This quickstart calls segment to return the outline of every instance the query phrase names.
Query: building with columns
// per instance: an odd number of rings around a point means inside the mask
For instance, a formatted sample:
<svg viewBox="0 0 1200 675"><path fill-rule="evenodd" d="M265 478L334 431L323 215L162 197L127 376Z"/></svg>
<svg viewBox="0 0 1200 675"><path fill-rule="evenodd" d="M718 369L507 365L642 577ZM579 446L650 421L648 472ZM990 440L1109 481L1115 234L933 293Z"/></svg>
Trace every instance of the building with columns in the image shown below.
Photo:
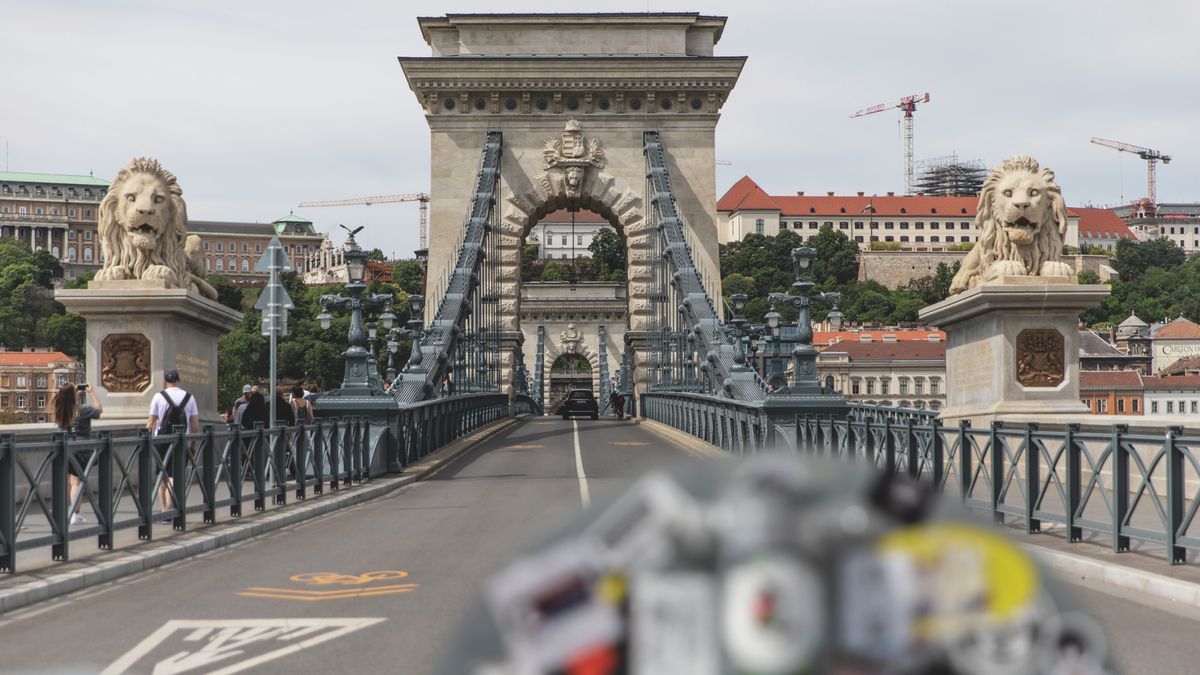
<svg viewBox="0 0 1200 675"><path fill-rule="evenodd" d="M73 278L88 270L98 269L102 261L102 254L96 231L99 207L108 187L108 182L91 176L17 172L0 172L0 237L20 239L29 243L32 250L46 250L61 260L66 278Z"/></svg>
<svg viewBox="0 0 1200 675"><path fill-rule="evenodd" d="M256 223L189 220L189 233L199 235L203 241L203 250L209 273L222 275L234 281L244 283L260 283L265 281L267 273L255 272L255 265L274 237L278 236L291 260L293 271L304 274L309 259L320 250L327 237L314 229L312 221L290 214L271 223Z"/></svg>
<svg viewBox="0 0 1200 675"><path fill-rule="evenodd" d="M857 340L843 340L821 349L817 361L818 377L823 386L841 393L851 402L906 408L939 410L945 405L946 343L940 331L921 331L926 338L901 340L891 330L860 334ZM814 345L820 344L814 336Z"/></svg>

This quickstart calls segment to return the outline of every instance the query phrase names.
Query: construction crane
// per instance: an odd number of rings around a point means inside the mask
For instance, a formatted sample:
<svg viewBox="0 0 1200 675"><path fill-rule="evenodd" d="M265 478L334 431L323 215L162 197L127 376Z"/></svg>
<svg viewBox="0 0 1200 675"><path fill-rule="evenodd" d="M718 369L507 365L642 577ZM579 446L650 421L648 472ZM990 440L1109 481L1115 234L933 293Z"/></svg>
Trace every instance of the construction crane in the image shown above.
<svg viewBox="0 0 1200 675"><path fill-rule="evenodd" d="M373 196L338 200L301 202L297 207L327 207L364 205L369 206L375 204L409 202L415 201L419 202L419 238L421 250L427 250L427 214L429 199L429 195L425 193L401 194Z"/></svg>
<svg viewBox="0 0 1200 675"><path fill-rule="evenodd" d="M899 108L904 112L903 121L905 166L905 188L907 194L912 194L914 189L913 152L913 115L918 103L926 103L930 101L930 94L926 92L922 94L907 96L896 102L878 104L858 111L850 115L852 119L894 108Z"/></svg>
<svg viewBox="0 0 1200 675"><path fill-rule="evenodd" d="M1160 160L1166 165L1172 160L1171 156L1163 154L1162 152L1122 142L1093 137L1090 141L1095 144L1134 154L1147 161L1147 179L1148 199L1152 208L1157 209L1156 186L1156 164Z"/></svg>

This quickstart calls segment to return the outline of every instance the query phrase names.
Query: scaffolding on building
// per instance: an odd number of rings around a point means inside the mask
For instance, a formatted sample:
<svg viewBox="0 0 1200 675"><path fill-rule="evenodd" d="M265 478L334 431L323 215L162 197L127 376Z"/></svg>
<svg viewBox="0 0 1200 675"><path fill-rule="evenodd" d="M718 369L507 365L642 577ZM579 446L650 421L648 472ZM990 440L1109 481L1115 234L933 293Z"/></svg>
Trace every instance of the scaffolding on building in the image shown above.
<svg viewBox="0 0 1200 675"><path fill-rule="evenodd" d="M956 154L926 159L918 163L920 175L916 182L915 193L931 196L974 196L979 194L987 174L987 169L982 160L960 160Z"/></svg>

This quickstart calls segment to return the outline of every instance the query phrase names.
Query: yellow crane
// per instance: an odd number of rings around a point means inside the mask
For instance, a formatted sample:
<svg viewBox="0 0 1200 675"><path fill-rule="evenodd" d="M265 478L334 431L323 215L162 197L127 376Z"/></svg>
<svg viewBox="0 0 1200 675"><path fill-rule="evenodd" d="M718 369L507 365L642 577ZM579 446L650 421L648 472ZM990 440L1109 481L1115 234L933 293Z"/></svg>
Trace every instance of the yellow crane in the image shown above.
<svg viewBox="0 0 1200 675"><path fill-rule="evenodd" d="M337 200L317 201L302 201L298 206L302 208L309 207L327 207L371 205L376 204L410 202L419 202L419 233L420 249L427 250L427 215L429 195L425 193L410 193L406 194L382 195Z"/></svg>

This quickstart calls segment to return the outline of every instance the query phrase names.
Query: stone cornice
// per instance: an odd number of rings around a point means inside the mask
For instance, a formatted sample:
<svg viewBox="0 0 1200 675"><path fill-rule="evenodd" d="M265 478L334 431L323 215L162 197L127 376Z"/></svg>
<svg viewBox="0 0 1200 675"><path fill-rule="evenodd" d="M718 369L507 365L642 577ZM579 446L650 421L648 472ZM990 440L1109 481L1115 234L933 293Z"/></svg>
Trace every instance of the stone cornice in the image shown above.
<svg viewBox="0 0 1200 675"><path fill-rule="evenodd" d="M736 84L746 57L627 57L590 58L452 57L400 57L409 87L416 92L435 90L483 90L504 89L510 91L564 89L676 90L681 89L728 91ZM663 77L665 62L669 62L671 77Z"/></svg>

